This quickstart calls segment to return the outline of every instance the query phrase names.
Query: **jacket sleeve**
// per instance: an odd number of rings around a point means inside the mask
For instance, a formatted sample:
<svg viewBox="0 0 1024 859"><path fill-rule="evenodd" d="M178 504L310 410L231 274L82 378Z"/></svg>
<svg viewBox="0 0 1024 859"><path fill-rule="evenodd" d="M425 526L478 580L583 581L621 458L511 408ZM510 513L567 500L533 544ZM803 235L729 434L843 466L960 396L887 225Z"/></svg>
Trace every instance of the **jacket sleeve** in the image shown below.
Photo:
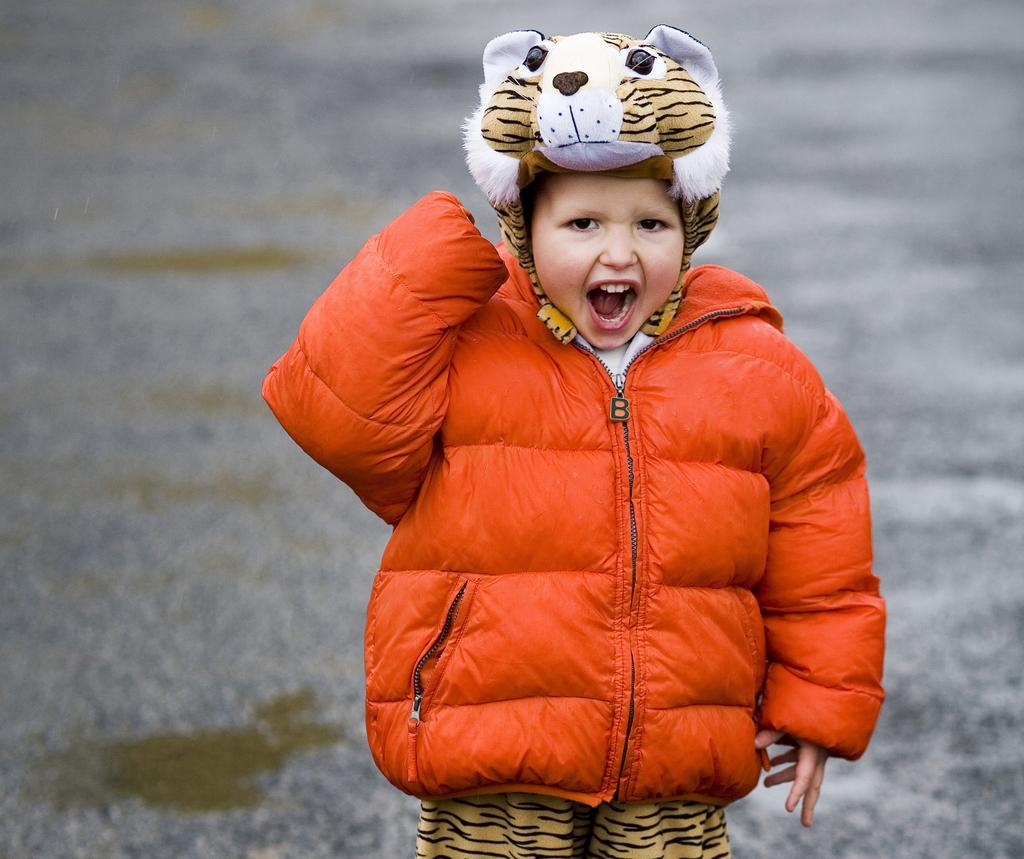
<svg viewBox="0 0 1024 859"><path fill-rule="evenodd" d="M853 760L864 754L885 696L881 685L884 647L885 609L872 568L870 512L863 451L839 401L816 378L817 388L808 391L807 417L798 421L795 444L780 447L771 476L771 509L766 572L755 591L764 617L768 663L759 711L759 727L779 730L825 747L832 755Z"/></svg>
<svg viewBox="0 0 1024 859"><path fill-rule="evenodd" d="M459 326L493 295L508 274L494 246L475 228L472 218L453 195L438 191L425 196L370 240L311 306L290 348L271 366L262 384L262 395L287 433L315 460L350 486L368 508L392 525L400 519L416 495L430 459L434 437L447 413L447 376Z"/></svg>

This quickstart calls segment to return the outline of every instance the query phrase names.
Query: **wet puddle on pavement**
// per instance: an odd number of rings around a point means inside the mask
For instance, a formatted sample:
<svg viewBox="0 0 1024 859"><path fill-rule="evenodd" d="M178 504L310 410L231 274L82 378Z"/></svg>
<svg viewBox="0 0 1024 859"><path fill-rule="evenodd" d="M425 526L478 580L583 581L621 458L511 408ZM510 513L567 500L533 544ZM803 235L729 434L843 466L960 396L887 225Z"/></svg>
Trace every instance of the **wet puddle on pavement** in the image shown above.
<svg viewBox="0 0 1024 859"><path fill-rule="evenodd" d="M181 273L201 274L246 271L268 271L292 268L308 263L313 256L309 252L271 245L262 246L179 249L155 249L91 255L84 260L87 266L110 274Z"/></svg>
<svg viewBox="0 0 1024 859"><path fill-rule="evenodd" d="M93 489L97 497L117 497L129 499L139 509L150 513L162 511L170 506L192 504L203 502L216 502L247 507L257 507L272 500L274 496L274 487L268 478L247 478L233 473L222 473L198 479L172 477L165 474L140 472L123 476L110 477L96 482Z"/></svg>
<svg viewBox="0 0 1024 859"><path fill-rule="evenodd" d="M89 271L109 276L177 275L198 277L240 273L254 274L292 270L313 264L323 259L323 252L273 245L183 248L156 248L133 251L110 251L78 257L68 256L26 258L0 257L0 272L11 273L26 277L59 277Z"/></svg>
<svg viewBox="0 0 1024 859"><path fill-rule="evenodd" d="M255 417L264 418L268 413L268 407L257 388L241 390L223 383L210 381L202 383L182 380L160 384L153 384L140 390L124 389L120 392L122 407L134 414L146 414L155 413L179 417L184 415L211 418L242 418Z"/></svg>
<svg viewBox="0 0 1024 859"><path fill-rule="evenodd" d="M344 738L339 725L317 720L318 706L312 690L305 688L296 692L279 695L254 707L251 723L239 727L199 728L190 731L157 733L133 739L103 742L78 741L66 749L45 755L36 766L31 796L47 799L58 811L74 807L105 807L125 798L137 798L149 806L187 813L215 812L257 806L265 797L255 778L281 770L291 756L340 743Z"/></svg>

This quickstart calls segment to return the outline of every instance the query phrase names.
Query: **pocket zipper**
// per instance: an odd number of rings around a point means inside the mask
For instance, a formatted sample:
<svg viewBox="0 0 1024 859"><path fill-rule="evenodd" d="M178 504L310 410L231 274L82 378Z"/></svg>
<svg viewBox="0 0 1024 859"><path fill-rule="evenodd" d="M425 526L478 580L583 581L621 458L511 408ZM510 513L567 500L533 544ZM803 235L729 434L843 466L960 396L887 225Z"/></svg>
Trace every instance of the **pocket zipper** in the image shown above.
<svg viewBox="0 0 1024 859"><path fill-rule="evenodd" d="M419 659L413 671L413 702L408 721L407 766L407 781L418 782L418 778L416 746L418 727L421 720L421 709L424 692L421 683L421 670L426 663L437 651L450 633L468 583L464 581L448 609L442 629L429 648Z"/></svg>

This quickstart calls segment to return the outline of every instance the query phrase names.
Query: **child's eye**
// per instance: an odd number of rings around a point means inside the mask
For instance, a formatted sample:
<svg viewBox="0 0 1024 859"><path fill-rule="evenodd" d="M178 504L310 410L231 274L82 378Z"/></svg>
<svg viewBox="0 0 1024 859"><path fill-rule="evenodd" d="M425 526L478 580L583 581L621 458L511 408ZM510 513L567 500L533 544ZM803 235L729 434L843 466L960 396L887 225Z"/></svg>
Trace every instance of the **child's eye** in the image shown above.
<svg viewBox="0 0 1024 859"><path fill-rule="evenodd" d="M580 230L589 230L595 223L594 219L590 218L576 218L570 222L573 228Z"/></svg>
<svg viewBox="0 0 1024 859"><path fill-rule="evenodd" d="M665 226L664 222L658 219L648 218L650 219L642 219L639 223L641 229L648 231L655 230Z"/></svg>

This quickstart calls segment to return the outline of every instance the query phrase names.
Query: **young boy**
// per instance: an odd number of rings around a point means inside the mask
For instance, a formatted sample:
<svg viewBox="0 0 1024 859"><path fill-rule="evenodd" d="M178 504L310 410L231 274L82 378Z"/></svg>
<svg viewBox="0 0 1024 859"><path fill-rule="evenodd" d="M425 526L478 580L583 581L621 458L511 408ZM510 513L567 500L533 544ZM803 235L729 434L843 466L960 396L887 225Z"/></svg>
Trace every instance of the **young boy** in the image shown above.
<svg viewBox="0 0 1024 859"><path fill-rule="evenodd" d="M881 705L884 607L871 566L869 511L862 451L843 411L810 363L782 333L782 318L757 283L717 265L690 269L690 256L712 230L728 158L728 119L707 47L675 27L658 26L642 40L609 33L549 38L519 30L491 41L485 51L481 105L465 126L469 168L499 214L504 242L496 248L483 238L458 200L443 191L428 195L374 237L314 304L289 350L270 368L262 393L284 427L311 456L351 486L365 504L394 527L370 596L365 639L367 736L377 766L396 787L422 799L417 855L728 857L722 806L754 789L761 769L789 763L764 783L794 782L785 806L810 826L828 754L857 759L865 750ZM765 749L778 741L793 749L770 760Z"/></svg>

